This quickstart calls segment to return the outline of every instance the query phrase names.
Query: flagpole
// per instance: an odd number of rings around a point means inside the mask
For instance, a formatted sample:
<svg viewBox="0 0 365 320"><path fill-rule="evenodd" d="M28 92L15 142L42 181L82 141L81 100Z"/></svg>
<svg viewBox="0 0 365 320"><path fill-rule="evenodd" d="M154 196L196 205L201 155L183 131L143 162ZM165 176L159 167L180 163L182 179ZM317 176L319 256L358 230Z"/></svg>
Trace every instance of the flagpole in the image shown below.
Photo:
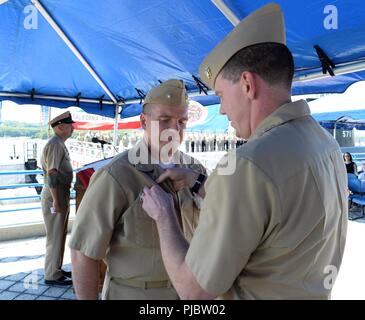
<svg viewBox="0 0 365 320"><path fill-rule="evenodd" d="M49 112L48 113L48 128L47 132L48 138L49 139L51 135L50 128L51 128L49 122L50 124L51 116L51 109L53 108L49 107L48 108Z"/></svg>

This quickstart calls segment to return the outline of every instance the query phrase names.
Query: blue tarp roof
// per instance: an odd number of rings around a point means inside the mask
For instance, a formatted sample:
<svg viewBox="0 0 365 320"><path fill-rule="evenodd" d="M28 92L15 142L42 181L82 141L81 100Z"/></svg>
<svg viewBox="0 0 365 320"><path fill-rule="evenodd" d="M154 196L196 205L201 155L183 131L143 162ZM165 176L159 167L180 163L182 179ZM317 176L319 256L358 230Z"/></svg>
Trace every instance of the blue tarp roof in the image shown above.
<svg viewBox="0 0 365 320"><path fill-rule="evenodd" d="M194 79L198 74L199 65L211 49L232 29L232 25L210 0L161 0L157 1L149 0L62 0L41 0L40 2L103 81L118 101L128 101L139 98L160 81L175 78L184 80L190 93L199 92L199 87ZM20 103L30 103L61 107L75 106L75 101L56 101L52 99L37 99L37 95L45 95L72 98L79 97L104 101L98 104L79 102L80 107L91 113L114 117L115 106L106 104L112 100L108 96L43 17L31 5L31 0L10 0L0 5L0 93L8 93L7 97L0 97ZM294 56L297 76L321 70L321 65L313 45L320 46L336 66L361 61L365 58L365 6L363 0L339 0L334 2L336 12L332 11L327 0L276 0L283 10L286 22L287 44ZM364 78L364 71L326 79L294 84L293 93L298 94L325 92L342 92L352 83ZM259 7L271 1L225 0L227 5L240 20ZM131 106L126 106L122 112L122 117L135 114L139 108L138 103ZM29 95L20 98L13 95L20 92ZM328 29L329 17L332 25L335 29ZM213 97L208 104L217 103ZM338 23L334 23L337 11ZM29 96L33 89L34 97Z"/></svg>
<svg viewBox="0 0 365 320"><path fill-rule="evenodd" d="M328 95L312 101L309 104L311 111L313 117L324 127L333 129L336 123L336 128L340 128L348 130L354 128L364 130L365 128L365 101L363 91L365 87L365 82L359 82L344 93L339 95Z"/></svg>

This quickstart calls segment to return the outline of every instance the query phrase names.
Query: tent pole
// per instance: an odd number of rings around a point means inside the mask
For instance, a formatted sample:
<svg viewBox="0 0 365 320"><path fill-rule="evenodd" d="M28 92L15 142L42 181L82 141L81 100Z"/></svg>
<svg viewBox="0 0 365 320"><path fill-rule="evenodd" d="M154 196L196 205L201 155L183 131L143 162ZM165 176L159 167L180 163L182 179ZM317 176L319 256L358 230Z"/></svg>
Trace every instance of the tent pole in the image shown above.
<svg viewBox="0 0 365 320"><path fill-rule="evenodd" d="M35 99L45 99L58 101L62 101L77 102L77 98L73 97L56 96L48 95L34 94L33 97ZM29 93L20 93L4 92L0 92L0 97L8 97L13 98L11 97L26 98L30 98L33 96ZM80 98L79 101L80 102L97 104L101 104L99 99L84 98ZM125 99L124 104L140 103L140 98L136 99ZM116 104L112 101L108 100L102 100L103 105L114 105ZM188 94L189 97L201 96L202 94L198 92L193 92ZM210 90L209 89L208 94L210 95L214 94L214 91Z"/></svg>
<svg viewBox="0 0 365 320"><path fill-rule="evenodd" d="M358 63L353 63L348 65L342 66L337 67L333 69L335 76L343 74L358 72L364 70L365 70L365 62L356 62ZM302 82L331 77L329 74L323 74L320 70L319 72L309 73L305 75L300 76L293 79L293 82Z"/></svg>
<svg viewBox="0 0 365 320"><path fill-rule="evenodd" d="M50 127L51 128L50 124L51 118L51 112L52 108L50 106L48 109L48 126L47 131L48 139L49 139L51 135L51 131Z"/></svg>
<svg viewBox="0 0 365 320"><path fill-rule="evenodd" d="M334 125L334 129L333 136L336 141L336 125L337 121L335 121Z"/></svg>
<svg viewBox="0 0 365 320"><path fill-rule="evenodd" d="M116 103L115 110L114 126L113 133L113 157L116 153L117 142L118 134L118 129L119 111L119 105L117 104Z"/></svg>
<svg viewBox="0 0 365 320"><path fill-rule="evenodd" d="M75 102L75 104L78 100L80 102L87 103L100 104L100 99L82 98L78 99L73 97L56 96L48 95L35 94L33 95L29 93L18 93L4 92L0 92L0 97L10 97L10 98L14 97L23 98L44 99L59 101L64 101ZM115 103L109 100L102 100L103 105L115 105Z"/></svg>
<svg viewBox="0 0 365 320"><path fill-rule="evenodd" d="M49 14L40 2L39 0L31 0L32 2L45 19L56 32L78 59L84 66L105 92L115 104L117 104L117 100L102 80L76 47L70 40L63 31L60 27L55 21Z"/></svg>
<svg viewBox="0 0 365 320"><path fill-rule="evenodd" d="M222 0L211 0L213 3L223 14L232 24L234 26L236 26L240 21L237 17L230 9Z"/></svg>

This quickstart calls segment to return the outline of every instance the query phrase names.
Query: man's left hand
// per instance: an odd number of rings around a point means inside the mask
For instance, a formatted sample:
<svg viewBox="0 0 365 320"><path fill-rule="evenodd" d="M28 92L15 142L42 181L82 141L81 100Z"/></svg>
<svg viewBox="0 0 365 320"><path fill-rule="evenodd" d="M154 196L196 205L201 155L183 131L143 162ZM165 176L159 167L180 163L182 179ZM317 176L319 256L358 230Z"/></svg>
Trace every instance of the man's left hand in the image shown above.
<svg viewBox="0 0 365 320"><path fill-rule="evenodd" d="M142 202L143 200L142 207L146 212L152 219L157 220L163 217L172 213L174 209L174 205L172 196L164 191L162 188L157 185L153 185L150 189L146 187L143 189Z"/></svg>

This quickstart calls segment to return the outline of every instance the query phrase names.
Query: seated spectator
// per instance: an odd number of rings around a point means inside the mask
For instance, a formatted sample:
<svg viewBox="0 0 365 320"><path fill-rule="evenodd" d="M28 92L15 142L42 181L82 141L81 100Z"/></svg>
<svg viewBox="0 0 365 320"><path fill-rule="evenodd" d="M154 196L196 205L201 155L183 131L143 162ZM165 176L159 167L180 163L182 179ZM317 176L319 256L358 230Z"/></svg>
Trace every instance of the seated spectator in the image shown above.
<svg viewBox="0 0 365 320"><path fill-rule="evenodd" d="M346 166L347 172L348 173L352 173L358 175L357 168L356 164L353 162L351 154L349 152L345 152L343 155L343 158Z"/></svg>

